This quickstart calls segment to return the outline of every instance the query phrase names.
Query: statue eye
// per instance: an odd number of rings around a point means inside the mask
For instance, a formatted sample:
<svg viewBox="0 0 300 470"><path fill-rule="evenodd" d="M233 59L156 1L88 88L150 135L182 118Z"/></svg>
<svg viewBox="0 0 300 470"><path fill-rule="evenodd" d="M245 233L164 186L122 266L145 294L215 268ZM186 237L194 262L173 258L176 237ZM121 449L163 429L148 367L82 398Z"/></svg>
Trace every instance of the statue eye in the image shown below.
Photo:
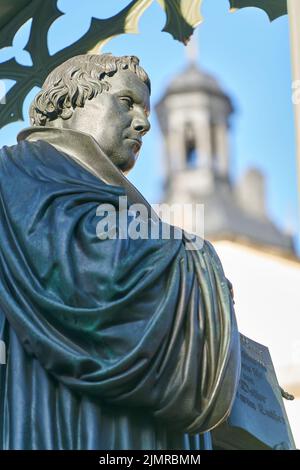
<svg viewBox="0 0 300 470"><path fill-rule="evenodd" d="M128 108L129 109L131 109L133 105L133 99L130 97L125 96L123 97L124 96L120 97L120 101L125 104Z"/></svg>

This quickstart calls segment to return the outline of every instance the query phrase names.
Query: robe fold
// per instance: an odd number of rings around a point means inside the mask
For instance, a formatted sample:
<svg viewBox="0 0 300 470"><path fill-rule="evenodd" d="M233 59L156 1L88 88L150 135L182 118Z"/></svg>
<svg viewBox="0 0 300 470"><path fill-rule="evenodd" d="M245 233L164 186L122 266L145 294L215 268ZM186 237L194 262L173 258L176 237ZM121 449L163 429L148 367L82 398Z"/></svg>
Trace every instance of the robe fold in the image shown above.
<svg viewBox="0 0 300 470"><path fill-rule="evenodd" d="M209 431L223 421L231 410L239 378L240 362L239 338L230 290L219 259L211 244L205 240L201 248L186 249L187 237L164 239L99 238L96 227L100 219L96 212L100 204L108 204L118 210L119 197L127 195L130 202L144 201L139 193L101 151L93 139L79 132L35 128L22 135L17 145L0 149L0 339L5 342L7 354L5 365L0 365L0 449L201 449L211 447Z"/></svg>

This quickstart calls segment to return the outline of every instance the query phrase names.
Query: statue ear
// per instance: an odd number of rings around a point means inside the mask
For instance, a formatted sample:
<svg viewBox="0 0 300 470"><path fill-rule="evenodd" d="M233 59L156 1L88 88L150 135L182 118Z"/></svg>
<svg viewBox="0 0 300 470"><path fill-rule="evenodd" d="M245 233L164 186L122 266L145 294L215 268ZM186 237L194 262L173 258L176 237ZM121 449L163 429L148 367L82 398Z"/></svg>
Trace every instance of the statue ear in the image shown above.
<svg viewBox="0 0 300 470"><path fill-rule="evenodd" d="M70 118L72 116L73 112L73 108L71 107L66 107L64 108L63 108L59 116L60 117L64 120L66 120Z"/></svg>

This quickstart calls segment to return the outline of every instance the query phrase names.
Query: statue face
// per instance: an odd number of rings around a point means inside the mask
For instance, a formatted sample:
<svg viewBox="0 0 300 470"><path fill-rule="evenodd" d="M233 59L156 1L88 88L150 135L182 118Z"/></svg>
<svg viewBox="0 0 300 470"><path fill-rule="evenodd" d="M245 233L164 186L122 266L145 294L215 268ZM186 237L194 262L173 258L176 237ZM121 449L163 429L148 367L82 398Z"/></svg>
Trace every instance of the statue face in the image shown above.
<svg viewBox="0 0 300 470"><path fill-rule="evenodd" d="M150 124L148 118L150 110L149 95L149 91L147 85L134 73L128 70L117 71L112 77L105 77L105 81L109 82L110 86L110 91L101 93L91 100L87 100L83 108L76 108L71 118L64 122L64 126L87 133L93 136L102 149L118 168L125 172L131 169L135 163L142 144L142 137L150 128Z"/></svg>

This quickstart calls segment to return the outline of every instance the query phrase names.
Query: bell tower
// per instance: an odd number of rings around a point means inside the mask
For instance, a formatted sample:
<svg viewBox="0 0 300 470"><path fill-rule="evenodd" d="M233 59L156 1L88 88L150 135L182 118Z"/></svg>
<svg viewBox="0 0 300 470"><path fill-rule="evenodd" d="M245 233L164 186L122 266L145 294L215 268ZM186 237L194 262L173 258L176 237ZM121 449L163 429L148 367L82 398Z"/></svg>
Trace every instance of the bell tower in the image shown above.
<svg viewBox="0 0 300 470"><path fill-rule="evenodd" d="M164 139L164 156L167 169L166 191L165 198L166 202L192 202L199 201L202 195L214 191L215 182L229 184L229 148L228 137L229 119L233 109L230 98L223 91L215 78L198 68L194 60L191 60L188 66L172 80L163 96L156 107L159 122Z"/></svg>

